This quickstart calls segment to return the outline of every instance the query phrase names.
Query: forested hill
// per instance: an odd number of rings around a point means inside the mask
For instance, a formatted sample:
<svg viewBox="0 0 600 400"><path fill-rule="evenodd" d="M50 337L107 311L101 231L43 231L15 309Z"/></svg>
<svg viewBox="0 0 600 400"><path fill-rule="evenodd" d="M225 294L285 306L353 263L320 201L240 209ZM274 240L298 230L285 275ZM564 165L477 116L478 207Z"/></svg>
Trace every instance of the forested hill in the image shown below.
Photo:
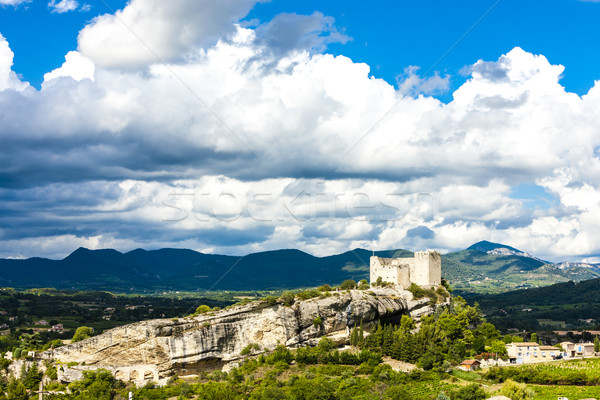
<svg viewBox="0 0 600 400"><path fill-rule="evenodd" d="M359 249L324 257L316 257L300 250L290 249L254 253L243 257L201 253L187 249L135 250L123 253L113 249L93 250L80 248L61 260L34 258L24 260L0 259L0 286L20 288L44 287L123 291L200 290L251 290L284 289L317 286L325 283L336 284L348 279L369 279L369 261L372 251ZM575 266L564 268L549 264L512 247L489 242L479 242L465 250L442 255L442 274L458 292L479 292L483 293L500 292L527 287L545 286L559 282L586 280L599 277L600 273L594 269ZM389 250L376 252L380 257L410 257L413 253L406 250Z"/></svg>
<svg viewBox="0 0 600 400"><path fill-rule="evenodd" d="M526 289L507 292L500 294L477 295L465 296L471 300L479 302L482 307L493 306L491 305L516 306L524 305L531 306L546 306L572 304L595 304L600 305L600 279L585 280L587 281L575 282L571 281L538 288Z"/></svg>
<svg viewBox="0 0 600 400"><path fill-rule="evenodd" d="M579 282L567 282L545 287L513 291L500 294L475 295L471 294L465 296L470 303L478 302L483 312L487 315L487 319L503 331L512 328L531 331L550 330L560 329L565 330L574 329L583 330L598 329L600 320L600 278Z"/></svg>
<svg viewBox="0 0 600 400"><path fill-rule="evenodd" d="M320 285L326 283L339 283L346 279L360 280L368 277L371 251L357 249L340 254L324 257L316 257L298 250L282 250L254 253L243 257L207 254L185 249L163 249L149 251L138 249L125 253L110 249L94 250L79 248L63 260L54 260L34 258L24 260L0 259L0 285L20 288L43 287L137 291L154 290L251 290L295 288ZM402 250L375 252L381 257L412 257L412 252Z"/></svg>

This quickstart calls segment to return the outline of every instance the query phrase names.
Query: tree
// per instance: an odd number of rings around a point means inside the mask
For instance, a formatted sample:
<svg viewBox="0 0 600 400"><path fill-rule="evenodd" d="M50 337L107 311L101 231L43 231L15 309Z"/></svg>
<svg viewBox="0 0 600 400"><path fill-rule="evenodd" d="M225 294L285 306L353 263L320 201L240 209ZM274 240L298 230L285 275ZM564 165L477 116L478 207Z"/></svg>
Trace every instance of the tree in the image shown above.
<svg viewBox="0 0 600 400"><path fill-rule="evenodd" d="M535 332L531 334L531 336L530 341L533 342L537 343L538 341L538 337L537 332L536 334Z"/></svg>
<svg viewBox="0 0 600 400"><path fill-rule="evenodd" d="M594 339L594 351L596 352L600 352L600 341L597 335Z"/></svg>
<svg viewBox="0 0 600 400"><path fill-rule="evenodd" d="M341 285L340 284L340 289L345 290L354 289L356 286L356 281L352 280L353 279L349 279L344 281L343 281Z"/></svg>
<svg viewBox="0 0 600 400"><path fill-rule="evenodd" d="M513 400L532 400L535 394L535 392L524 383L517 383L509 379L503 384L500 394L509 398Z"/></svg>
<svg viewBox="0 0 600 400"><path fill-rule="evenodd" d="M280 299L283 303L286 306L290 306L294 304L295 300L295 296L294 294L290 292L286 292L285 294L284 292L280 298Z"/></svg>
<svg viewBox="0 0 600 400"><path fill-rule="evenodd" d="M503 357L507 356L507 352L506 347L504 342L500 340L493 340L495 341L492 341L490 352L494 353L499 357Z"/></svg>
<svg viewBox="0 0 600 400"><path fill-rule="evenodd" d="M211 311L211 309L209 306L205 305L199 305L196 310L196 314L203 314Z"/></svg>
<svg viewBox="0 0 600 400"><path fill-rule="evenodd" d="M476 354L479 354L485 351L485 338L482 336L476 336L473 343L473 348Z"/></svg>
<svg viewBox="0 0 600 400"><path fill-rule="evenodd" d="M76 329L76 330L72 338L72 343L78 342L88 338L92 336L93 330L92 328L85 326L81 326Z"/></svg>
<svg viewBox="0 0 600 400"><path fill-rule="evenodd" d="M465 386L458 390L453 398L457 400L483 400L487 398L486 392L477 384L474 383L467 386Z"/></svg>
<svg viewBox="0 0 600 400"><path fill-rule="evenodd" d="M8 383L7 390L7 397L10 399L20 400L24 400L29 398L26 388L23 383L15 379L10 379L12 380Z"/></svg>
<svg viewBox="0 0 600 400"><path fill-rule="evenodd" d="M36 362L34 361L31 367L25 371L22 377L23 382L26 388L32 390L38 388L39 383L42 379L43 374L39 370Z"/></svg>

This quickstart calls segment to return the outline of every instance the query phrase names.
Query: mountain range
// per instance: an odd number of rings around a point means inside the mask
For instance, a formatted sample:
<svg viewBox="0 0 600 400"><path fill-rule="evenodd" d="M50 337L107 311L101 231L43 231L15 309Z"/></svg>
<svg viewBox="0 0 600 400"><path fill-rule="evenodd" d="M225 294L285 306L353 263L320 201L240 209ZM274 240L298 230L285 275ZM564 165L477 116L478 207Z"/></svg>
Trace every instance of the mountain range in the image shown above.
<svg viewBox="0 0 600 400"><path fill-rule="evenodd" d="M316 257L299 250L288 249L255 253L244 256L234 256L206 254L187 249L134 250L124 253L111 249L93 250L79 248L62 260L52 260L43 258L15 259L0 259L0 285L18 288L44 287L142 292L147 291L178 290L190 291L205 290L252 290L287 289L339 283L346 279L368 279L371 251L359 249L324 257ZM600 269L596 266L576 264L554 264L546 262L510 246L482 241L464 250L442 255L442 274L458 291L475 292L498 292L519 288L542 286L571 280L578 281L600 277ZM379 257L411 257L413 252L400 249L374 252Z"/></svg>

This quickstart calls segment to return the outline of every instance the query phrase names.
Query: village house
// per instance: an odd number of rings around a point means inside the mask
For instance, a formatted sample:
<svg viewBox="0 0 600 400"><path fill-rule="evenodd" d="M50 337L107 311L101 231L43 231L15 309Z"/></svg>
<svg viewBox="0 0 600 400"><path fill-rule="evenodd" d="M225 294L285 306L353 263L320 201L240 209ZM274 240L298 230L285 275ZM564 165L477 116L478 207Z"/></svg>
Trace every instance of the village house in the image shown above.
<svg viewBox="0 0 600 400"><path fill-rule="evenodd" d="M477 360L472 359L468 359L463 361L462 361L459 367L458 368L465 371L472 371L476 370L480 368L480 362Z"/></svg>
<svg viewBox="0 0 600 400"><path fill-rule="evenodd" d="M528 363L543 362L555 360L557 356L562 355L561 350L553 346L540 345L534 342L523 342L521 343L511 343L506 345L507 352L511 363L521 364Z"/></svg>
<svg viewBox="0 0 600 400"><path fill-rule="evenodd" d="M563 350L564 357L581 357L592 356L595 354L594 349L594 343L577 343L577 344L570 342L561 342L560 344Z"/></svg>
<svg viewBox="0 0 600 400"><path fill-rule="evenodd" d="M63 324L55 324L57 325L53 325L50 329L50 331L57 332L61 333L64 332L64 328Z"/></svg>
<svg viewBox="0 0 600 400"><path fill-rule="evenodd" d="M45 320L39 320L34 323L36 325L42 325L46 326L50 324Z"/></svg>

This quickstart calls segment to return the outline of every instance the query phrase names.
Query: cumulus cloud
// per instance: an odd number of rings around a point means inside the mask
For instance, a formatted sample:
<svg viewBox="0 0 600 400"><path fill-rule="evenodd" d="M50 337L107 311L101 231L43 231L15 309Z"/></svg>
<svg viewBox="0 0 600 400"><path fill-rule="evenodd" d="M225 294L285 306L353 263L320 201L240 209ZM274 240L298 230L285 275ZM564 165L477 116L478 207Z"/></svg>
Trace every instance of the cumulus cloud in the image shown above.
<svg viewBox="0 0 600 400"><path fill-rule="evenodd" d="M600 83L582 97L565 91L559 81L565 68L517 47L496 60L481 60L470 67L468 80L454 92L448 105L426 94L447 89L448 77L419 78L416 68L408 68L398 88L372 76L368 65L322 51L329 42L346 40L329 19L318 13L308 16L286 14L252 29L234 25L254 3L231 0L222 11L205 2L183 3L187 10L143 0L134 0L121 11L95 19L79 34L79 51L67 53L63 66L47 74L40 92L28 87L11 70L13 54L5 39L0 40L0 202L0 256L66 254L81 243L127 250L134 247L186 247L229 254L294 246L321 255L369 245L376 238L378 248L394 248L456 250L483 239L507 243L547 259L600 257L600 247L596 241L600 219L600 135ZM522 184L539 185L558 199L547 208L532 208L512 195L512 188ZM164 62L158 62L122 24L121 20L151 43Z"/></svg>
<svg viewBox="0 0 600 400"><path fill-rule="evenodd" d="M300 15L293 13L283 13L278 15L270 21L264 24L260 25L256 28L256 43L263 46L268 51L274 53L275 56L280 57L284 56L294 51L299 51L310 50L318 52L324 51L328 44L333 43L341 43L345 44L350 38L342 32L335 26L334 19L319 12L315 12L311 15Z"/></svg>
<svg viewBox="0 0 600 400"><path fill-rule="evenodd" d="M94 80L94 75L95 67L92 61L84 57L76 51L70 51L65 57L65 61L62 66L44 75L44 82L61 77L69 77L77 81L84 79Z"/></svg>
<svg viewBox="0 0 600 400"><path fill-rule="evenodd" d="M21 91L28 87L28 83L21 81L12 69L14 54L10 48L8 43L4 37L0 34L0 91L10 89Z"/></svg>
<svg viewBox="0 0 600 400"><path fill-rule="evenodd" d="M257 0L227 0L216 2L208 0L180 0L177 5L159 0L133 0L114 14L107 14L97 17L80 32L78 39L78 50L85 56L93 60L96 65L115 68L139 68L161 61L165 62L180 61L192 51L213 45L217 40L234 32L235 28L233 22L245 16Z"/></svg>
<svg viewBox="0 0 600 400"><path fill-rule="evenodd" d="M440 76L438 71L434 72L433 76L427 77L420 77L418 74L419 67L415 66L406 67L403 74L398 76L397 80L399 92L405 95L411 95L415 96L420 94L433 95L448 92L450 80L450 75Z"/></svg>
<svg viewBox="0 0 600 400"><path fill-rule="evenodd" d="M79 7L79 3L75 0L61 0L57 3L56 0L53 0L48 3L48 7L50 8L53 13L64 13L75 10Z"/></svg>

